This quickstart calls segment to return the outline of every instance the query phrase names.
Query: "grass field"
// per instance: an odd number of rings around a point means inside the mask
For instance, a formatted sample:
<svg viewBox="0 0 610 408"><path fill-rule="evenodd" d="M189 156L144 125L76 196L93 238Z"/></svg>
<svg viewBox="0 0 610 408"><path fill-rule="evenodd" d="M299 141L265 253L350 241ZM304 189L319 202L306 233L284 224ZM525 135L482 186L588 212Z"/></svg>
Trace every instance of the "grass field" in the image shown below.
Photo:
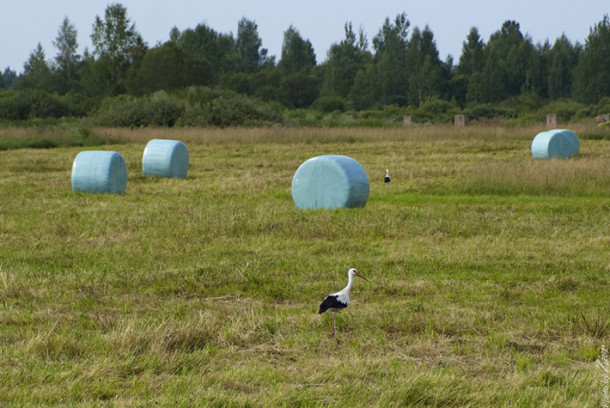
<svg viewBox="0 0 610 408"><path fill-rule="evenodd" d="M117 143L96 148L122 152L127 162L129 176L126 195L94 195L70 191L71 164L82 147L0 150L0 407L143 407L147 406L256 407L454 407L601 407L608 376L596 363L602 346L610 347L610 143L608 131L583 126L574 129L581 138L581 154L569 160L531 160L530 141L542 128L420 127L405 129L314 129L136 130L94 129L94 137ZM370 199L363 209L299 211L291 200L291 177L302 161L320 154L346 154L362 164L370 179ZM140 169L144 146L152 137L184 140L190 151L189 177L181 180L144 177ZM331 336L331 315L317 315L317 307L327 294L344 287L348 267L355 267L370 280L355 282L349 309L337 315L337 335ZM383 184L384 169L389 168L392 182Z"/></svg>

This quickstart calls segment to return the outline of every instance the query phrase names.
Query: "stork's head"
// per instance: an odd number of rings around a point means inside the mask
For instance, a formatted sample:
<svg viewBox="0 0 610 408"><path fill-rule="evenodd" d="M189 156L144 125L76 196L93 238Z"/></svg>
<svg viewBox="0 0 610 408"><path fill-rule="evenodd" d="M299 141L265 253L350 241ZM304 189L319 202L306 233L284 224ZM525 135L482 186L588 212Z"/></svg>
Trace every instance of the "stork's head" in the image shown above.
<svg viewBox="0 0 610 408"><path fill-rule="evenodd" d="M362 275L354 268L350 268L348 271L348 276L352 278L355 276L357 276L367 281L369 280Z"/></svg>

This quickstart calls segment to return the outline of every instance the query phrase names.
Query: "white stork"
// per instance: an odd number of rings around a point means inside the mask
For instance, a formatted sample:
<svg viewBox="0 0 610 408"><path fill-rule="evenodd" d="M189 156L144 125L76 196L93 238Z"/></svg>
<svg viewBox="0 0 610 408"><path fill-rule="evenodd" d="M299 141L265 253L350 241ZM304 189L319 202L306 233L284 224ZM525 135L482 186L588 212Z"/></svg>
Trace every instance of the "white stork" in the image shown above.
<svg viewBox="0 0 610 408"><path fill-rule="evenodd" d="M384 182L387 183L388 183L392 180L391 179L389 175L389 170L387 169L386 168L385 173Z"/></svg>
<svg viewBox="0 0 610 408"><path fill-rule="evenodd" d="M350 268L347 273L348 277L348 283L343 289L326 297L320 306L318 315L330 310L333 314L333 329L332 333L334 336L336 329L336 323L335 316L337 312L347 307L350 300L350 294L353 283L354 277L357 276L367 281L369 281L354 268Z"/></svg>

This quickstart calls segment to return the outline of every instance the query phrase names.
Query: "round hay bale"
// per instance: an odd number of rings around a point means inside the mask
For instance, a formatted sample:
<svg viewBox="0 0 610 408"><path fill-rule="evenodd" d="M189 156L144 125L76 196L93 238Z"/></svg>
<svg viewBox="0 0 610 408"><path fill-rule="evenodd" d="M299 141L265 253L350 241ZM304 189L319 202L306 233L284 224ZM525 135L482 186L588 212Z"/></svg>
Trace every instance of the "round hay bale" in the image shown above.
<svg viewBox="0 0 610 408"><path fill-rule="evenodd" d="M125 160L121 154L113 151L83 151L78 154L74 160L72 168L71 183L74 192L81 191L95 193L107 193L122 194L126 191L127 177L127 170Z"/></svg>
<svg viewBox="0 0 610 408"><path fill-rule="evenodd" d="M572 131L564 129L555 129L537 134L533 140L531 146L532 158L541 158L545 159L554 158L568 158L578 153L579 151L579 139Z"/></svg>
<svg viewBox="0 0 610 408"><path fill-rule="evenodd" d="M154 175L163 177L178 178L186 178L189 165L189 156L187 148L185 144L179 141L174 140L152 139L147 144L144 151L142 161L142 169L144 175Z"/></svg>
<svg viewBox="0 0 610 408"><path fill-rule="evenodd" d="M314 209L325 208L330 209L343 207L347 208L364 207L368 199L369 191L369 182L366 172L360 164L350 157L339 155L324 155L311 158L301 164L295 173L292 180L292 197L298 209Z"/></svg>

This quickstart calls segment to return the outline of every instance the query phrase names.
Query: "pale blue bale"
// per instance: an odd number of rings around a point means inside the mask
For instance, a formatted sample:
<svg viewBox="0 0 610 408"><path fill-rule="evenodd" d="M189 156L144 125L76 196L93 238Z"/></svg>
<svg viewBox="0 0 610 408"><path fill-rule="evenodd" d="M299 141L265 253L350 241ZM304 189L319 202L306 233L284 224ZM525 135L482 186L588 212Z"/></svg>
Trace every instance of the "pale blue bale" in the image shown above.
<svg viewBox="0 0 610 408"><path fill-rule="evenodd" d="M174 140L156 139L152 139L147 144L144 151L142 161L142 170L144 175L153 175L172 178L186 178L189 165L189 156L187 148L185 144L179 141Z"/></svg>
<svg viewBox="0 0 610 408"><path fill-rule="evenodd" d="M537 134L533 140L531 146L532 158L541 158L545 159L556 158L568 158L578 153L579 153L579 139L572 131L564 129L555 129Z"/></svg>
<svg viewBox="0 0 610 408"><path fill-rule="evenodd" d="M292 197L298 209L315 209L324 208L328 209L364 207L367 203L369 192L369 179L363 167L356 161L350 157L339 155L324 155L311 158L301 164L295 173L292 180Z"/></svg>
<svg viewBox="0 0 610 408"><path fill-rule="evenodd" d="M127 170L125 160L121 154L113 151L83 151L78 154L74 160L72 168L71 182L73 191L76 192L81 191L95 193L107 193L122 194L125 192L127 183Z"/></svg>

